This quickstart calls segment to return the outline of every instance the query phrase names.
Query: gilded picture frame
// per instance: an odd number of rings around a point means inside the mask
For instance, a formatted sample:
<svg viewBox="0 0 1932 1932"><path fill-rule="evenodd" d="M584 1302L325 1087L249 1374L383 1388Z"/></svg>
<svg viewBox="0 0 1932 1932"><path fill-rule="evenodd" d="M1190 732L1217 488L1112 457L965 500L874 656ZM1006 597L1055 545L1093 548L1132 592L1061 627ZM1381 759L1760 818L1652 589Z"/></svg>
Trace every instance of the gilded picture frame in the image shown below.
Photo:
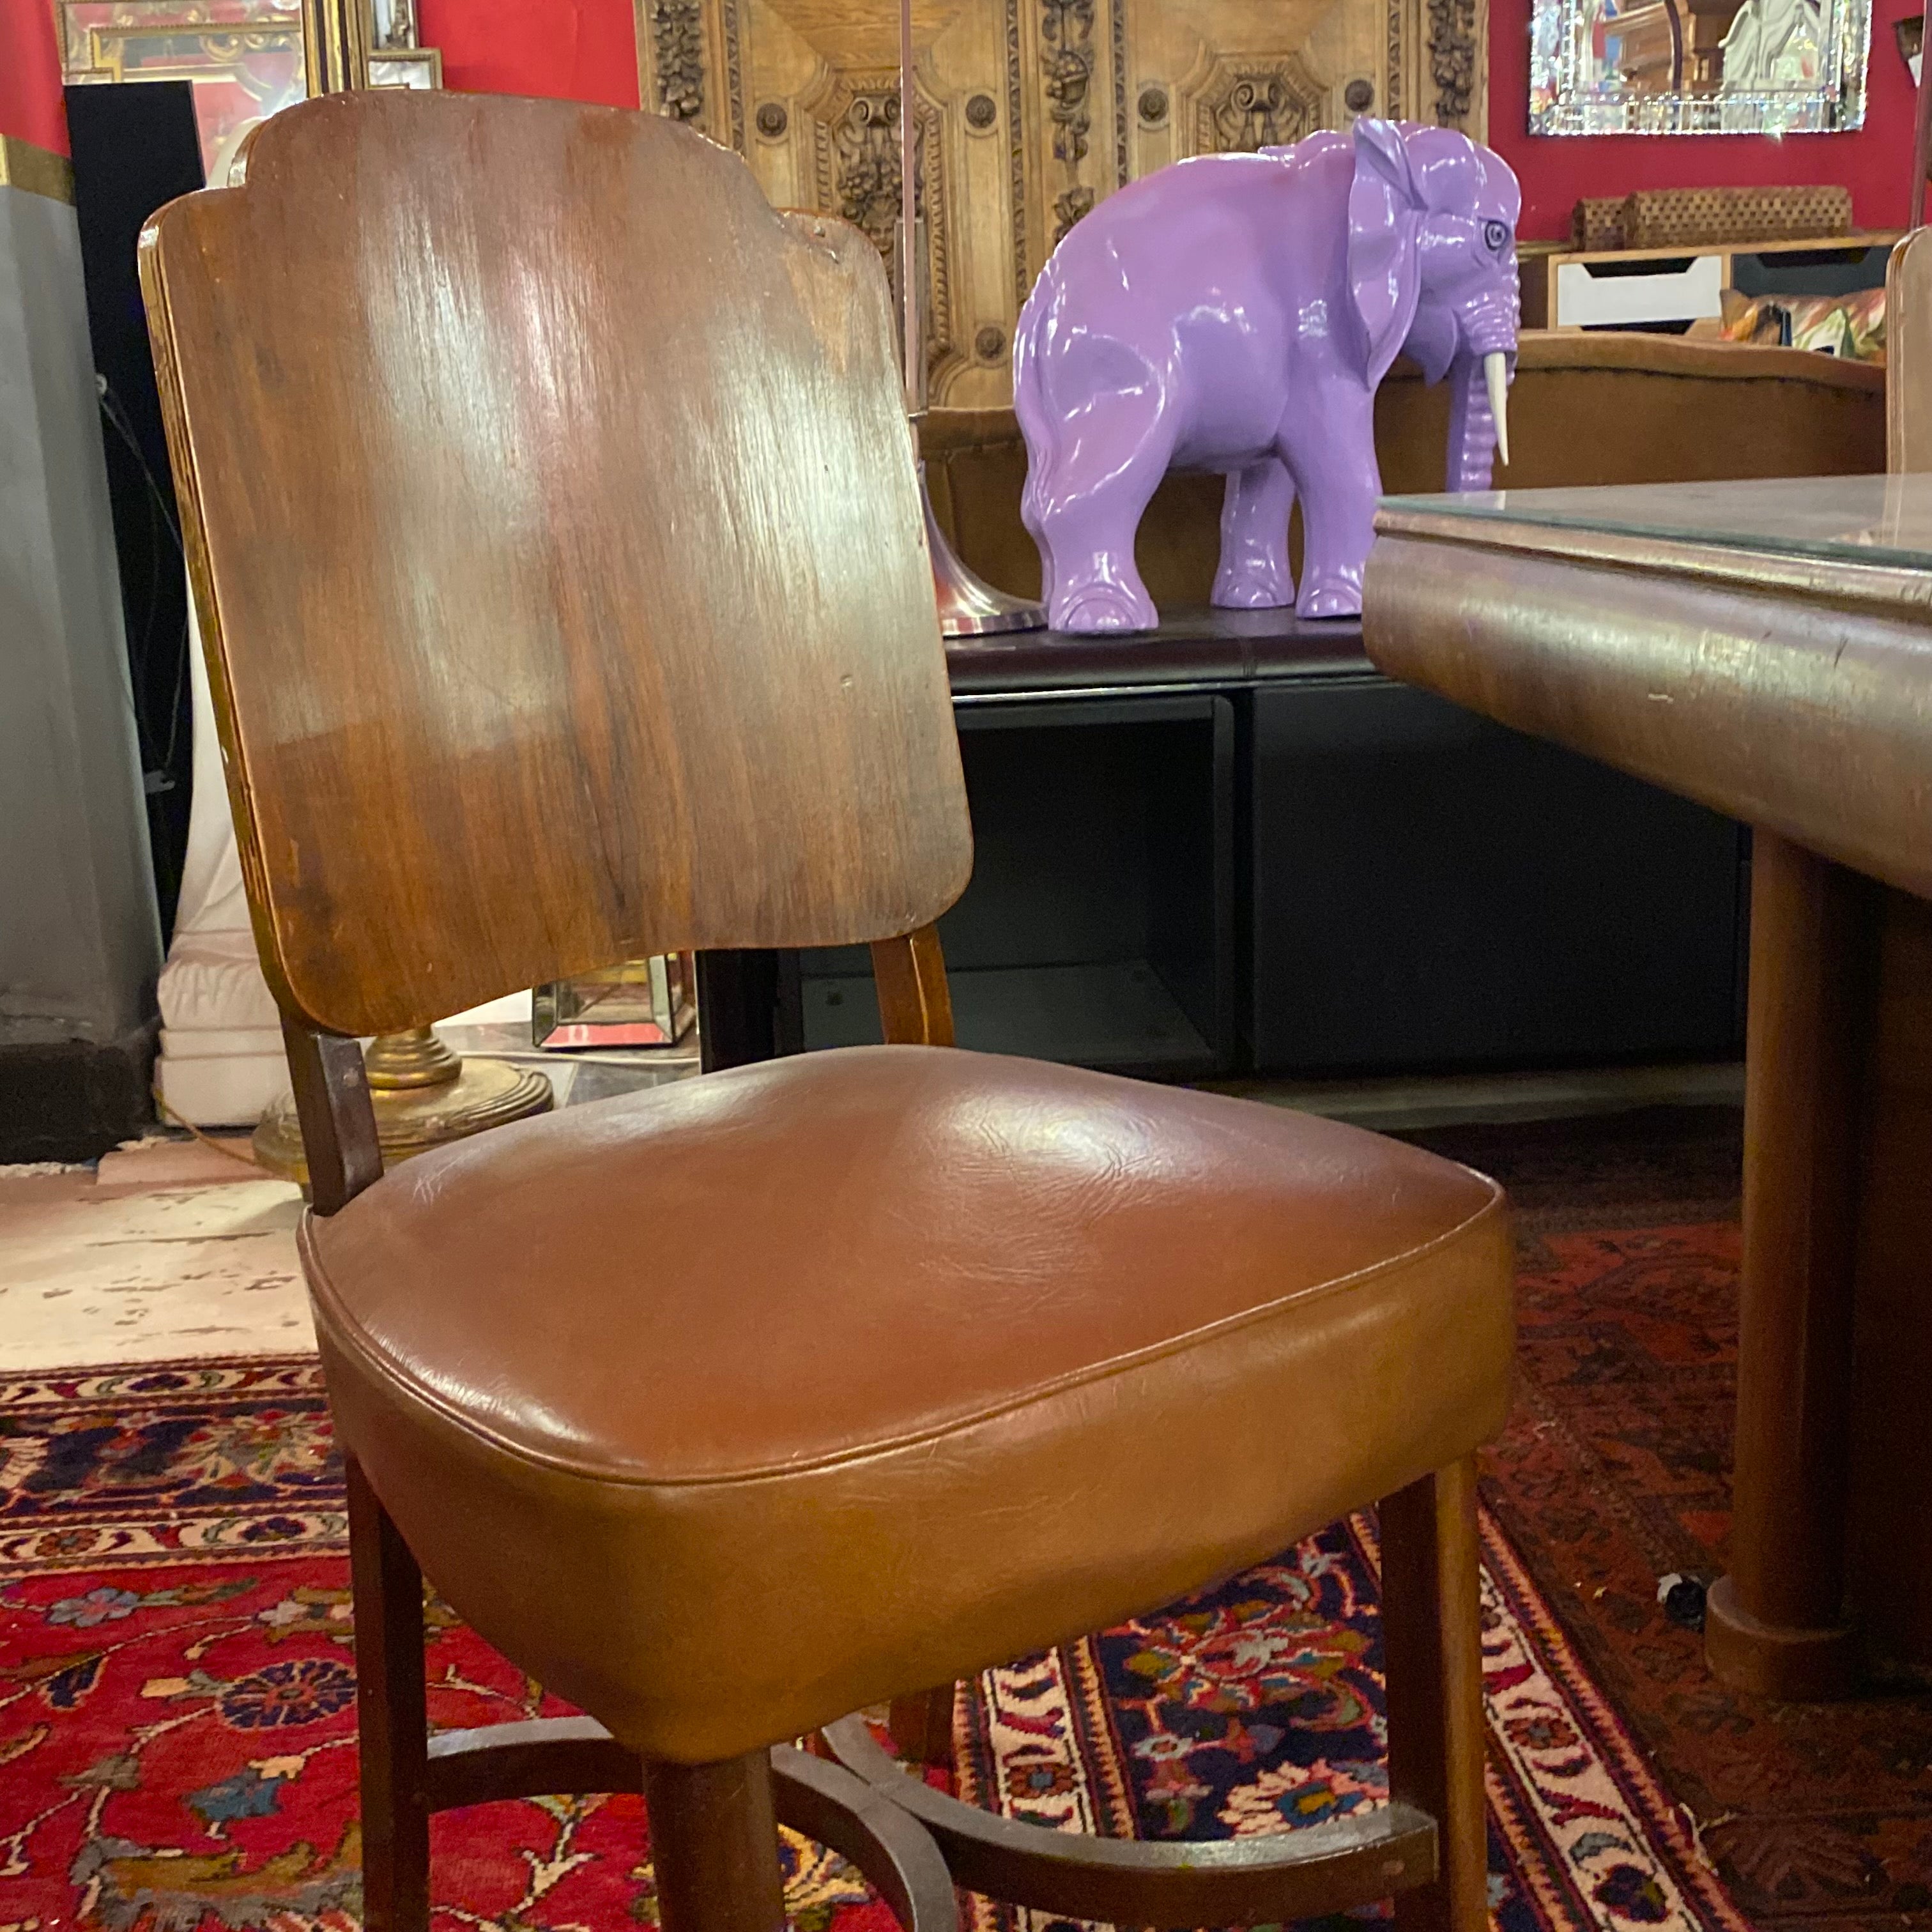
<svg viewBox="0 0 1932 1932"><path fill-rule="evenodd" d="M1535 0L1532 26L1530 130L1544 135L1754 134L1763 135L1854 131L1863 124L1871 35L1870 0Z"/></svg>

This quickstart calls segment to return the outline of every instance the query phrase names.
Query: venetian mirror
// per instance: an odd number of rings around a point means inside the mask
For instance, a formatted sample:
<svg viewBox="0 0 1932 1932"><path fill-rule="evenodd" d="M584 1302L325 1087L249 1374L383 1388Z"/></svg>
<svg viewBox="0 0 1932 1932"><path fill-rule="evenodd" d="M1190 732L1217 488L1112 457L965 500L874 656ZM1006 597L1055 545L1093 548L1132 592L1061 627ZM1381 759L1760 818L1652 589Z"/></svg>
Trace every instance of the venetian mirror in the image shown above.
<svg viewBox="0 0 1932 1932"><path fill-rule="evenodd" d="M1846 131L1862 125L1870 28L1870 0L1535 0L1532 27L1530 120L1532 133L1549 135L1738 133L1783 134Z"/></svg>

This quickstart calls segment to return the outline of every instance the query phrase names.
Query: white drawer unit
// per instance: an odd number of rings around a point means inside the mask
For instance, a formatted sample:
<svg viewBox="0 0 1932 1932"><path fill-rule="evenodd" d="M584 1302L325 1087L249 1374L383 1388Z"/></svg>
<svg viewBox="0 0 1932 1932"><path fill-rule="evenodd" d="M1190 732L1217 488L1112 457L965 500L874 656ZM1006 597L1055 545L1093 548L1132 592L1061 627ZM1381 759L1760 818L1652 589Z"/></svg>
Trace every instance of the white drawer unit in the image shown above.
<svg viewBox="0 0 1932 1932"><path fill-rule="evenodd" d="M1874 231L1862 234L1784 242L1611 251L1586 251L1528 243L1520 251L1523 326L1570 332L1607 328L1668 329L1721 316L1724 291L1735 287L1744 292L1825 293L1882 284L1886 255L1898 238L1898 231Z"/></svg>
<svg viewBox="0 0 1932 1932"><path fill-rule="evenodd" d="M1684 266L1678 266L1679 258L1667 258L1653 265L1580 260L1562 263L1557 269L1555 326L1564 329L1690 321L1721 316L1726 261L1714 252L1695 256Z"/></svg>

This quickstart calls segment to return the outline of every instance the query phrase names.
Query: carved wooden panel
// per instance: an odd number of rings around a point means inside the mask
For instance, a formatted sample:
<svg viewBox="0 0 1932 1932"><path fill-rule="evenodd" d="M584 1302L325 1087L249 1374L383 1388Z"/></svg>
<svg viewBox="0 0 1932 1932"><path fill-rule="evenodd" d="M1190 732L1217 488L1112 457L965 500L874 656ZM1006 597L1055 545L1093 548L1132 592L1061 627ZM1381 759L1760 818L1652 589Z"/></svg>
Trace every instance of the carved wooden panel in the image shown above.
<svg viewBox="0 0 1932 1932"><path fill-rule="evenodd" d="M1116 187L1186 155L1287 142L1369 112L1461 126L1480 139L1486 128L1485 10L1477 0L915 0L919 202L925 229L929 383L933 402L952 406L1000 406L1010 400L1010 340L1018 308L1058 238ZM890 259L900 193L895 0L636 0L642 99L744 153L775 204L838 213L862 226Z"/></svg>

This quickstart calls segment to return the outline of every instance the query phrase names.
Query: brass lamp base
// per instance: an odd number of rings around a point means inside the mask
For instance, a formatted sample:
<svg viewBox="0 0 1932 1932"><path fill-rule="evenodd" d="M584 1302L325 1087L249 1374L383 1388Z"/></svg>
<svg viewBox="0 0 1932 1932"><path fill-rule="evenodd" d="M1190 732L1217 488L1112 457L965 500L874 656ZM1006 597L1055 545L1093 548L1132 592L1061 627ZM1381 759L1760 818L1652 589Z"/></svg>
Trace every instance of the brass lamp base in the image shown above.
<svg viewBox="0 0 1932 1932"><path fill-rule="evenodd" d="M365 1050L364 1058L382 1156L386 1168L424 1150L506 1123L550 1111L554 1102L550 1084L544 1075L500 1061L459 1057L427 1027L376 1037ZM252 1138L254 1155L264 1167L307 1188L309 1177L292 1097L280 1101L265 1115Z"/></svg>

